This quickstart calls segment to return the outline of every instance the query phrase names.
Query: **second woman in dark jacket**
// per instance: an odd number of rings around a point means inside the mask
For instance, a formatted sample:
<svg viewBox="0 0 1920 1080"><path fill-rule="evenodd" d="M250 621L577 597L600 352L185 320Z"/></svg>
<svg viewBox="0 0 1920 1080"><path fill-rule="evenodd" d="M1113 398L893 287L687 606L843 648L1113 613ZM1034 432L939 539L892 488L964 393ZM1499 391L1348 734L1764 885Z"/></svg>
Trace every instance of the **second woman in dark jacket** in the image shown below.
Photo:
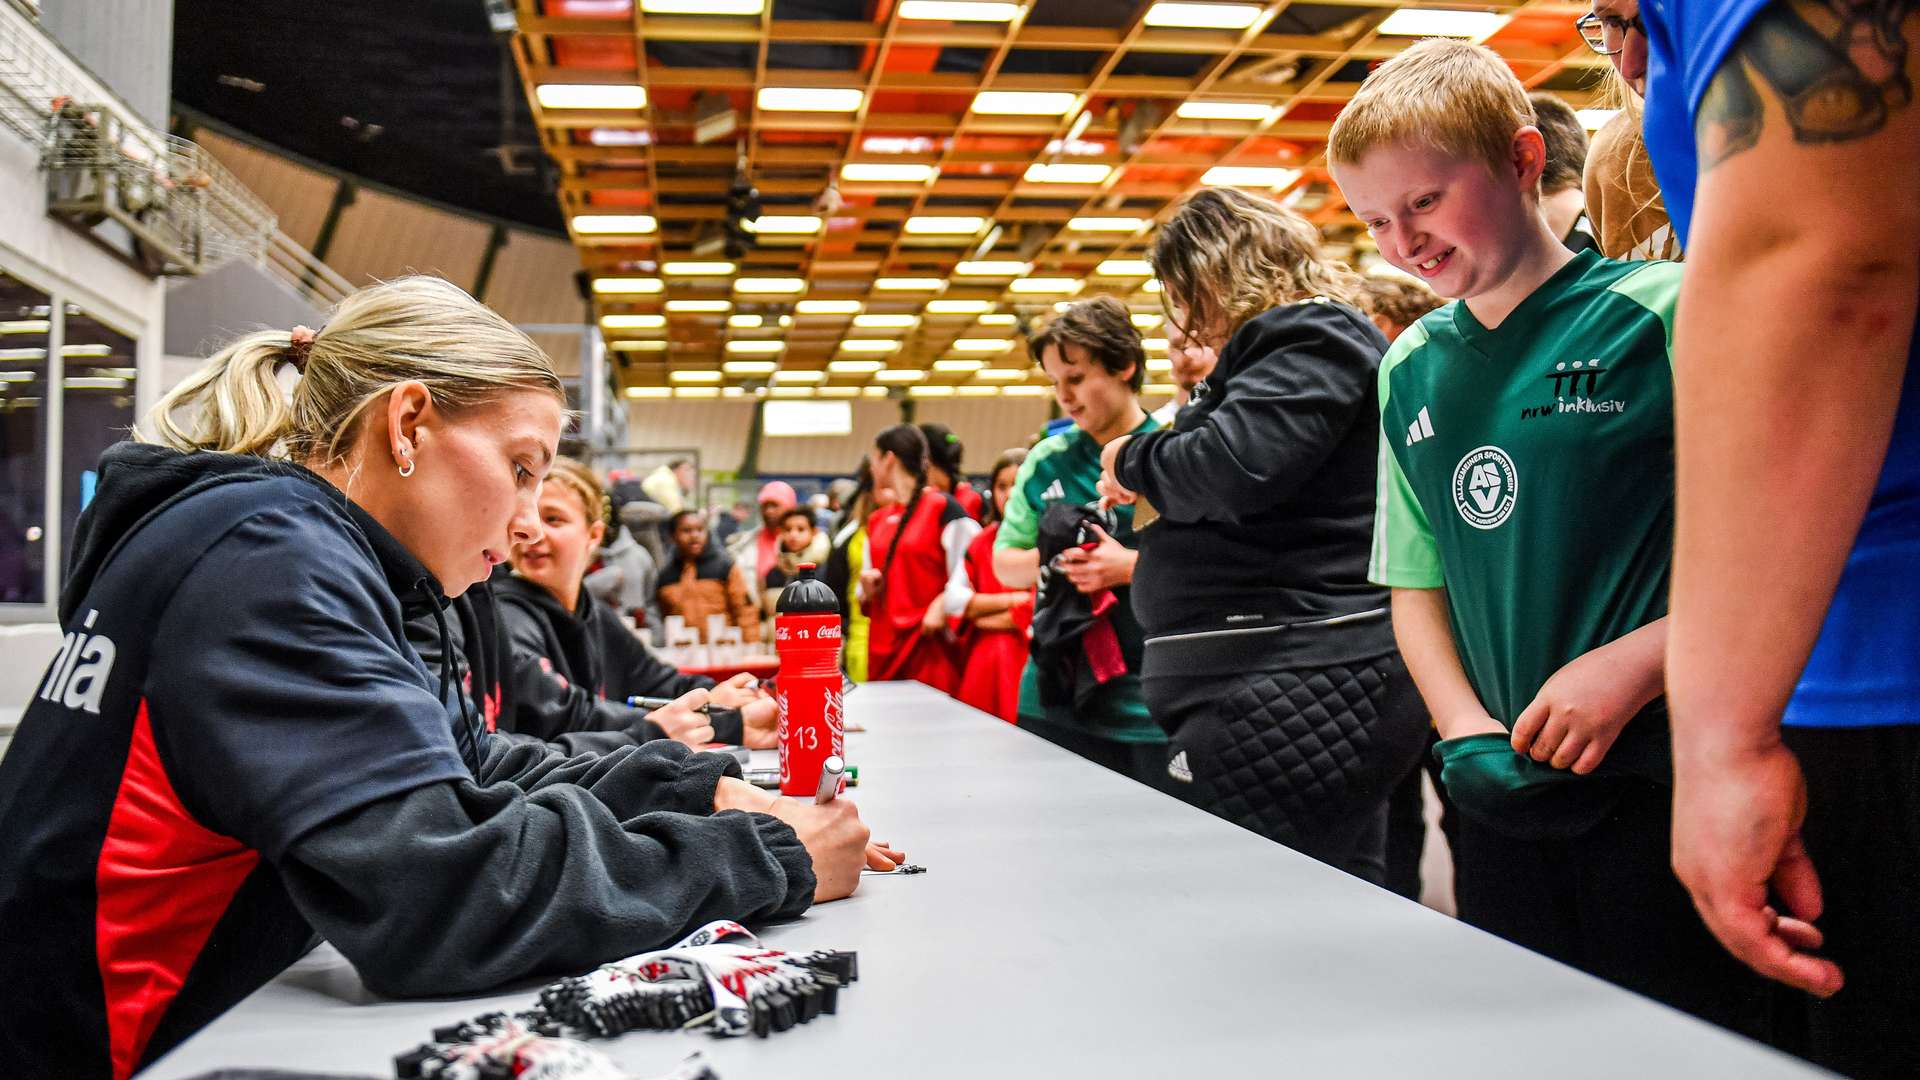
<svg viewBox="0 0 1920 1080"><path fill-rule="evenodd" d="M1323 259L1316 230L1275 203L1223 188L1199 192L1162 228L1151 256L1171 319L1189 339L1217 350L1219 363L1168 429L1117 440L1103 448L1103 494L1151 506L1159 518L1143 528L1132 601L1146 635L1143 687L1150 711L1171 736L1169 772L1177 790L1205 809L1371 881L1382 879L1385 802L1421 752L1427 722L1416 691L1394 645L1386 592L1365 579L1372 534L1379 424L1375 385L1385 339L1352 304L1360 281L1349 269Z"/></svg>
<svg viewBox="0 0 1920 1080"><path fill-rule="evenodd" d="M595 601L583 587L583 575L606 532L606 495L597 477L582 463L564 457L555 459L538 502L544 534L534 542L516 545L511 554L516 575L496 585L504 628L518 657L535 657L541 677L576 686L611 705L583 713L545 708L535 695L517 695L513 715L500 718L503 728L548 740L581 724L598 727L601 716L629 711L621 704L632 697L675 699L702 689L713 706L711 727L675 724L675 710L659 710L648 717L674 738L697 746L714 740L770 749L774 744L775 703L747 689L744 675L717 686L709 677L683 674L649 652L613 609ZM637 710L621 726L638 718Z"/></svg>

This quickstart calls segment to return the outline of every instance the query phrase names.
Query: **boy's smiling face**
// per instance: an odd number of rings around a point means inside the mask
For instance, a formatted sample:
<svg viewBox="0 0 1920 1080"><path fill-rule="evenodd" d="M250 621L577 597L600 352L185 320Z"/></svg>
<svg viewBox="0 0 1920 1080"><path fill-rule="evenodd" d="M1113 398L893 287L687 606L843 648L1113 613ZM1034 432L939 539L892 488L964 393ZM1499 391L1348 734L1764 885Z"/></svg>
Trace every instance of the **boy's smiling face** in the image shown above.
<svg viewBox="0 0 1920 1080"><path fill-rule="evenodd" d="M1497 174L1482 161L1422 146L1384 145L1372 149L1359 162L1334 165L1332 172L1347 202L1373 236L1383 257L1393 266L1419 278L1444 297L1470 298L1494 291L1511 278L1541 226L1535 192L1545 152L1537 130L1529 127L1516 134L1513 160Z"/></svg>

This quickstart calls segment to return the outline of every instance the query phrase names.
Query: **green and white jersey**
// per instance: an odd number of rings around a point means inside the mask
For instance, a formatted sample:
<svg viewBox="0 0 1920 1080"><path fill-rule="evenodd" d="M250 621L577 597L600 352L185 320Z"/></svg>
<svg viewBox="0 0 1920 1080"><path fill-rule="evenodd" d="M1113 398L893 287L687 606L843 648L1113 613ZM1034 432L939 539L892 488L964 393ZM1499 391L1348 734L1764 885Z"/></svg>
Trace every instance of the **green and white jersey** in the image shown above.
<svg viewBox="0 0 1920 1080"><path fill-rule="evenodd" d="M1568 662L1666 614L1672 548L1674 473L1671 351L1673 316L1682 274L1678 263L1612 261L1584 251L1529 296L1497 329L1488 330L1458 301L1431 313L1401 335L1382 362L1379 385L1383 433L1371 581L1396 588L1447 588L1456 647L1471 683L1492 716L1510 727L1549 677Z"/></svg>
<svg viewBox="0 0 1920 1080"><path fill-rule="evenodd" d="M1036 443L1018 471L995 542L995 549L1030 550L1037 546L1039 522L1048 508L1057 503L1083 505L1097 501L1101 446L1076 425ZM1118 742L1165 742L1165 734L1150 718L1140 691L1139 676L1132 672L1115 678L1100 689L1083 715L1076 715L1070 707L1047 708L1040 703L1036 669L1030 657L1023 672L1018 710L1021 724L1052 724ZM1127 655L1138 656L1145 637L1132 611L1129 586L1113 590L1120 601L1110 618ZM1132 528L1133 507L1115 508L1118 529L1112 535L1125 546L1138 547ZM1151 414L1132 432L1137 435L1161 427Z"/></svg>

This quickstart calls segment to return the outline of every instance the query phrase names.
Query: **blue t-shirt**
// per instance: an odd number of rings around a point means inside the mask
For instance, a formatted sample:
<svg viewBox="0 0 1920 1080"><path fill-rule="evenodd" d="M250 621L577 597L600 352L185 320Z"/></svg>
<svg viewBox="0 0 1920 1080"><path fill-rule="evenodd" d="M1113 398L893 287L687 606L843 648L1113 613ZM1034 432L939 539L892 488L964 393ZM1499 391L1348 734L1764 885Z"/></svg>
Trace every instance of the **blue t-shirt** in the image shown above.
<svg viewBox="0 0 1920 1080"><path fill-rule="evenodd" d="M1920 359L1911 348L1890 446L1874 493L1816 645L1782 719L1787 726L1856 727L1920 723L1920 561ZM1708 85L1739 37L1769 0L1643 0L1640 11L1648 31L1650 51L1645 127L1649 151L1672 224L1684 244L1687 240L1698 172L1694 119Z"/></svg>

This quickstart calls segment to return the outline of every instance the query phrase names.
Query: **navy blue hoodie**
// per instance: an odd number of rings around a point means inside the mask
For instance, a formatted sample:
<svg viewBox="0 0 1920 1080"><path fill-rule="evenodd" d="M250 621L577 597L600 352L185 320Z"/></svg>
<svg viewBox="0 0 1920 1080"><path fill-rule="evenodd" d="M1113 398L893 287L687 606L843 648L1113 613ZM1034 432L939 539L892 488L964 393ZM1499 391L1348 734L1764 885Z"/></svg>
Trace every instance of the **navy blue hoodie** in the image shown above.
<svg viewBox="0 0 1920 1080"><path fill-rule="evenodd" d="M96 498L80 520L59 613L68 637L38 686L0 771L0 963L0 981L14 990L0 1014L0 1058L10 1076L127 1077L266 982L323 936L350 959L371 989L388 994L461 994L540 973L574 970L659 945L710 919L794 916L810 904L815 882L807 854L786 824L762 815L711 812L715 783L738 766L664 741L574 759L488 734L439 697L440 679L406 641L406 618L446 604L429 573L383 528L313 472L256 458L124 444L107 451Z"/></svg>

